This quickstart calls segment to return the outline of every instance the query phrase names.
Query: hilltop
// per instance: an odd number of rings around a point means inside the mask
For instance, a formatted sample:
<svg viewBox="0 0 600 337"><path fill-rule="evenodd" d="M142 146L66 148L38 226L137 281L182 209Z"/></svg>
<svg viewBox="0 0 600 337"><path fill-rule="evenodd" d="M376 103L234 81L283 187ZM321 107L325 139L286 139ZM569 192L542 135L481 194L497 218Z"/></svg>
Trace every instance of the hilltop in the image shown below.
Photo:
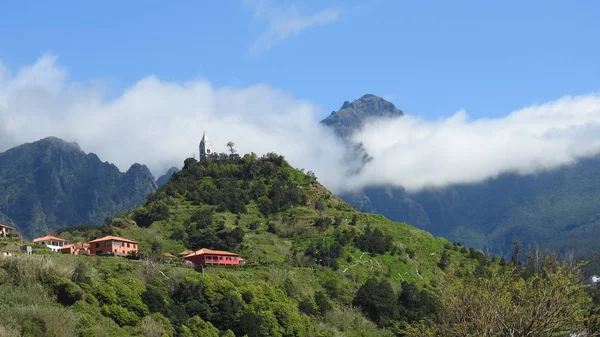
<svg viewBox="0 0 600 337"><path fill-rule="evenodd" d="M127 172L123 173L114 165L100 160L96 154L83 152L76 143L70 143L55 137L49 137L38 141L21 145L0 153L0 221L13 223L27 238L35 238L58 228L76 225L81 223L102 224L105 218L133 209L143 203L148 195L156 190L154 179L146 166L138 164L132 165Z"/></svg>

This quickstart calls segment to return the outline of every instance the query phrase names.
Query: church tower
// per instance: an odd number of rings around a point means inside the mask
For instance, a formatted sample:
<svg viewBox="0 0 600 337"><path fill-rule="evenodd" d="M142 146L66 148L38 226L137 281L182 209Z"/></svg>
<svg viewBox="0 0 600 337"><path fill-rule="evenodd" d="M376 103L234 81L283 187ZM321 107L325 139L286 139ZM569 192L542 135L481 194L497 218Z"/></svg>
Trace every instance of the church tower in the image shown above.
<svg viewBox="0 0 600 337"><path fill-rule="evenodd" d="M206 132L205 131L199 145L199 160L203 160L209 155L212 153L212 148L211 143L206 134Z"/></svg>

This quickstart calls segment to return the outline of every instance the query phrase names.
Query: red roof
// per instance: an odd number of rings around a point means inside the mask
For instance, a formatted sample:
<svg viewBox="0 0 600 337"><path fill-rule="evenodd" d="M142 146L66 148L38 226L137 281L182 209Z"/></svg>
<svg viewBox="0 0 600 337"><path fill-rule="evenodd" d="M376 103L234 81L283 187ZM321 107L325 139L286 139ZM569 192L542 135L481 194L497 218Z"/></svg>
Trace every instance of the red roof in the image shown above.
<svg viewBox="0 0 600 337"><path fill-rule="evenodd" d="M186 250L178 254L178 256L183 257L194 253L194 251L190 250Z"/></svg>
<svg viewBox="0 0 600 337"><path fill-rule="evenodd" d="M197 255L202 255L206 254L211 255L216 255L235 256L239 256L239 254L234 253L226 251L212 250L204 248L185 256L185 258Z"/></svg>
<svg viewBox="0 0 600 337"><path fill-rule="evenodd" d="M35 239L32 241L35 243L43 241L49 241L47 240L54 241L60 241L67 242L67 240L53 236L49 235L46 235L46 236Z"/></svg>
<svg viewBox="0 0 600 337"><path fill-rule="evenodd" d="M0 223L0 229L2 227L10 229L14 229L11 227Z"/></svg>
<svg viewBox="0 0 600 337"><path fill-rule="evenodd" d="M71 248L72 247L76 249L89 248L90 245L87 243L80 242L75 244L64 245L61 249Z"/></svg>
<svg viewBox="0 0 600 337"><path fill-rule="evenodd" d="M106 236L104 237L90 241L89 243L92 243L106 241L119 241L131 243L138 243L135 241L131 240L116 236Z"/></svg>

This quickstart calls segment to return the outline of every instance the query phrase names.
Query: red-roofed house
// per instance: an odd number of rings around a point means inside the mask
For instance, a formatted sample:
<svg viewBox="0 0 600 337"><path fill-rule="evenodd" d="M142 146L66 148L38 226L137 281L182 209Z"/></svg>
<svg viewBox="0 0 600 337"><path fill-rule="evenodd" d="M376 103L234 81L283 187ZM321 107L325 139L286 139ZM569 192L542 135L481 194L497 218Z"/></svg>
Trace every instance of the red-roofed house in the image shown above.
<svg viewBox="0 0 600 337"><path fill-rule="evenodd" d="M89 242L90 246L90 255L117 255L121 256L134 255L138 253L138 243L135 241L120 237L114 236L105 236L105 237L93 240Z"/></svg>
<svg viewBox="0 0 600 337"><path fill-rule="evenodd" d="M60 249L61 253L65 254L78 255L88 255L89 253L89 249L90 245L88 243L84 243L80 242L80 243L66 245L64 246Z"/></svg>
<svg viewBox="0 0 600 337"><path fill-rule="evenodd" d="M58 252L60 251L63 246L70 244L68 241L61 238L49 235L42 237L33 240L34 243L38 244L45 245L53 251Z"/></svg>
<svg viewBox="0 0 600 337"><path fill-rule="evenodd" d="M240 265L244 260L240 258L238 254L226 251L212 250L204 248L184 257L184 259L192 262L197 265Z"/></svg>
<svg viewBox="0 0 600 337"><path fill-rule="evenodd" d="M12 227L5 225L0 223L0 237L6 237L8 234L14 230Z"/></svg>

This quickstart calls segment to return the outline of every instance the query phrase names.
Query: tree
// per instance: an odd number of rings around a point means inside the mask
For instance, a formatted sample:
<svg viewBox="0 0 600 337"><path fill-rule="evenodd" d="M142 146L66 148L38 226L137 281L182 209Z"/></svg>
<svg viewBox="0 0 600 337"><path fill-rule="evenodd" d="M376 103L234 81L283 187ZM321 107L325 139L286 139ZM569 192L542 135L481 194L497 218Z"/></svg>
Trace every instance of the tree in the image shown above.
<svg viewBox="0 0 600 337"><path fill-rule="evenodd" d="M448 254L444 251L442 254L438 263L438 267L443 270L447 270L446 269L450 264L450 258Z"/></svg>
<svg viewBox="0 0 600 337"><path fill-rule="evenodd" d="M397 310L395 294L390 284L387 280L378 280L374 278L369 278L358 290L352 304L360 308L362 312L375 322L384 327L388 321L396 317Z"/></svg>
<svg viewBox="0 0 600 337"><path fill-rule="evenodd" d="M543 263L538 272L524 278L522 267L508 266L504 269L485 276L470 275L462 278L450 275L444 279L439 289L440 313L432 325L437 330L434 335L450 336L538 336L543 337L566 336L574 332L586 331L586 325L589 318L588 308L591 300L581 279L580 273L577 267L553 263Z"/></svg>
<svg viewBox="0 0 600 337"><path fill-rule="evenodd" d="M234 149L235 145L236 144L231 141L230 141L225 145L228 147L231 154L232 155L236 153L237 152L235 148Z"/></svg>
<svg viewBox="0 0 600 337"><path fill-rule="evenodd" d="M513 246L511 259L511 263L516 266L520 266L520 252L521 254L522 247L521 243L519 239L515 237L512 242L513 242Z"/></svg>

